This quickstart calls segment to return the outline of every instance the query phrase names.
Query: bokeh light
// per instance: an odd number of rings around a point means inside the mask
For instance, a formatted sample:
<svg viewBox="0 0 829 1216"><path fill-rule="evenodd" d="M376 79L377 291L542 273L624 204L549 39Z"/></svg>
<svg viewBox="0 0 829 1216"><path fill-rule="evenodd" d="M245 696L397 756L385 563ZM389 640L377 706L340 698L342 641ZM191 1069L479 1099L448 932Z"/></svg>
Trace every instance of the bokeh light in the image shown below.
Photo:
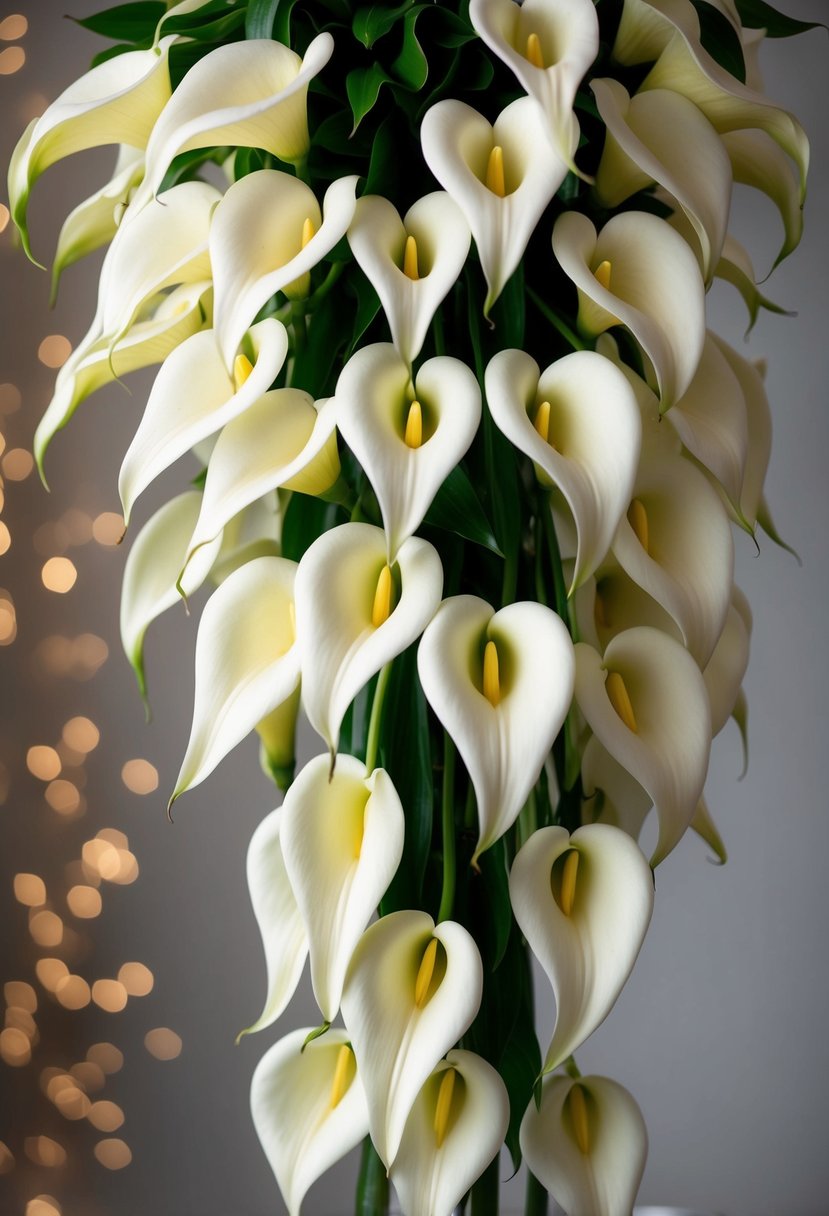
<svg viewBox="0 0 829 1216"><path fill-rule="evenodd" d="M32 1046L29 1036L18 1027L6 1027L0 1033L0 1058L11 1067L21 1067L30 1063Z"/></svg>
<svg viewBox="0 0 829 1216"><path fill-rule="evenodd" d="M92 919L100 915L102 908L102 899L99 891L94 887L86 885L76 885L67 892L67 905L71 913L79 919Z"/></svg>
<svg viewBox="0 0 829 1216"><path fill-rule="evenodd" d="M26 1155L34 1164L49 1168L56 1168L65 1164L67 1157L65 1149L55 1140L44 1135L27 1137L24 1141L24 1151Z"/></svg>
<svg viewBox="0 0 829 1216"><path fill-rule="evenodd" d="M4 454L1 464L3 477L11 481L23 481L31 474L34 468L34 459L30 451L23 448L14 448Z"/></svg>
<svg viewBox="0 0 829 1216"><path fill-rule="evenodd" d="M26 761L27 766L32 775L44 781L50 781L59 776L62 767L60 757L55 749L46 745L34 745L27 750Z"/></svg>
<svg viewBox="0 0 829 1216"><path fill-rule="evenodd" d="M56 913L46 910L41 910L33 913L29 923L29 931L36 944L44 948L53 948L58 946L62 943L64 935L64 928L62 920Z"/></svg>
<svg viewBox="0 0 829 1216"><path fill-rule="evenodd" d="M11 546L11 535L9 530L4 521L0 520L0 557L8 551Z"/></svg>
<svg viewBox="0 0 829 1216"><path fill-rule="evenodd" d="M0 22L0 40L5 41L14 41L18 40L24 36L28 29L28 20L24 15L15 13L7 16Z"/></svg>
<svg viewBox="0 0 829 1216"><path fill-rule="evenodd" d="M82 801L80 792L73 783L65 779L60 779L50 782L45 791L45 797L48 804L56 813L67 816L72 815L80 810Z"/></svg>
<svg viewBox="0 0 829 1216"><path fill-rule="evenodd" d="M52 557L45 562L41 571L41 577L44 587L48 590L60 594L64 594L71 590L77 580L77 570L73 562L65 557Z"/></svg>
<svg viewBox="0 0 829 1216"><path fill-rule="evenodd" d="M69 975L69 970L67 966L62 960L52 957L39 959L35 965L35 973L39 981L46 991L54 993L59 983L64 977Z"/></svg>
<svg viewBox="0 0 829 1216"><path fill-rule="evenodd" d="M155 791L159 784L159 778L157 770L149 761L139 758L128 760L122 767L121 775L124 785L132 792L139 795L146 795Z"/></svg>
<svg viewBox="0 0 829 1216"><path fill-rule="evenodd" d="M181 1037L168 1027L160 1027L149 1031L145 1036L144 1043L147 1051L158 1060L165 1061L173 1060L179 1056L183 1046Z"/></svg>
<svg viewBox="0 0 829 1216"><path fill-rule="evenodd" d="M92 984L92 998L94 1003L105 1012L112 1013L121 1012L126 1006L128 999L128 993L123 984L116 980L106 979L99 979Z"/></svg>
<svg viewBox="0 0 829 1216"><path fill-rule="evenodd" d="M118 980L123 985L129 996L134 997L142 997L147 995L152 991L154 984L154 976L150 969L143 964L136 962L130 962L122 965L118 973Z"/></svg>
<svg viewBox="0 0 829 1216"><path fill-rule="evenodd" d="M42 878L30 873L19 873L14 876L13 887L15 899L20 903L31 908L42 906L46 901L46 888Z"/></svg>
<svg viewBox="0 0 829 1216"><path fill-rule="evenodd" d="M19 46L9 46L0 52L0 75L11 75L18 71L24 66L26 59L26 54L23 48Z"/></svg>
<svg viewBox="0 0 829 1216"><path fill-rule="evenodd" d="M42 340L38 348L38 359L47 367L54 369L61 367L66 361L72 350L71 342L64 335L54 334L46 337Z"/></svg>
<svg viewBox="0 0 829 1216"><path fill-rule="evenodd" d="M62 737L69 747L83 754L88 754L96 748L100 740L100 733L97 727L89 718L82 716L76 716L65 723L62 732Z"/></svg>
<svg viewBox="0 0 829 1216"><path fill-rule="evenodd" d="M89 1121L99 1132L110 1133L117 1130L123 1125L125 1118L123 1110L114 1102L107 1100L97 1100L90 1108L87 1115Z"/></svg>
<svg viewBox="0 0 829 1216"><path fill-rule="evenodd" d="M113 1075L120 1071L124 1063L124 1055L116 1046L108 1042L100 1042L91 1046L86 1053L87 1061L92 1062L106 1075Z"/></svg>
<svg viewBox="0 0 829 1216"><path fill-rule="evenodd" d="M22 402L22 397L19 388L15 385L9 382L0 383L0 414L8 415L16 412L20 409Z"/></svg>
<svg viewBox="0 0 829 1216"><path fill-rule="evenodd" d="M121 1139L114 1138L100 1141L95 1145L94 1154L99 1163L108 1169L115 1170L121 1169L129 1165L132 1159L132 1154L127 1144Z"/></svg>
<svg viewBox="0 0 829 1216"><path fill-rule="evenodd" d="M104 512L97 516L92 525L92 534L96 542L104 546L117 546L123 538L125 528L123 515L113 512Z"/></svg>
<svg viewBox="0 0 829 1216"><path fill-rule="evenodd" d="M75 1011L85 1008L91 1003L91 993L89 985L83 977L75 974L68 974L59 979L55 987L55 995L58 1001L65 1009Z"/></svg>
<svg viewBox="0 0 829 1216"><path fill-rule="evenodd" d="M0 1175L9 1173L14 1169L15 1163L15 1159L13 1153L4 1142L0 1141Z"/></svg>
<svg viewBox="0 0 829 1216"><path fill-rule="evenodd" d="M6 1005L24 1009L33 1015L36 1011L38 1004L36 992L31 985L23 981L9 981L4 984L3 992Z"/></svg>

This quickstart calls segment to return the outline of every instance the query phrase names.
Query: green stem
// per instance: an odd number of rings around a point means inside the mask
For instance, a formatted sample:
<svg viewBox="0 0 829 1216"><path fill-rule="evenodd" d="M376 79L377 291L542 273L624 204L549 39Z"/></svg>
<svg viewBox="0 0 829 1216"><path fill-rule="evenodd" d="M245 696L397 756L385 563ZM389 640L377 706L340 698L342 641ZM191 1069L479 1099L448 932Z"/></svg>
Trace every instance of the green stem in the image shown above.
<svg viewBox="0 0 829 1216"><path fill-rule="evenodd" d="M497 1155L471 1189L471 1216L498 1216L499 1206L499 1159Z"/></svg>
<svg viewBox="0 0 829 1216"><path fill-rule="evenodd" d="M567 342L571 345L574 350L584 350L589 349L588 345L559 317L552 311L532 288L528 286L526 290L527 294L542 314Z"/></svg>
<svg viewBox="0 0 829 1216"><path fill-rule="evenodd" d="M555 595L555 604L557 613L568 627L571 628L567 592L564 580L562 563L552 513L549 502L544 498L540 505L540 511L542 523L552 570Z"/></svg>
<svg viewBox="0 0 829 1216"><path fill-rule="evenodd" d="M537 1178L529 1170L527 1174L524 1216L547 1216L548 1206L548 1196L547 1192Z"/></svg>
<svg viewBox="0 0 829 1216"><path fill-rule="evenodd" d="M573 1079L580 1079L582 1075L579 1069L574 1056L570 1055L564 1062L564 1067L567 1074Z"/></svg>
<svg viewBox="0 0 829 1216"><path fill-rule="evenodd" d="M368 1136L363 1142L361 1161L356 1194L355 1216L385 1216L388 1207L389 1185L385 1167L375 1150Z"/></svg>
<svg viewBox="0 0 829 1216"><path fill-rule="evenodd" d="M455 762L455 747L448 732L444 733L444 764L442 788L442 831L443 853L443 883L437 922L449 919L453 911L455 888L455 851L454 792Z"/></svg>
<svg viewBox="0 0 829 1216"><path fill-rule="evenodd" d="M341 275L345 267L344 262L335 262L331 267L326 277L323 281L310 296L307 302L308 310L312 312L318 305L329 293Z"/></svg>
<svg viewBox="0 0 829 1216"><path fill-rule="evenodd" d="M378 677L373 700L367 738L365 765L369 773L376 767L379 745L380 730L382 719L383 705L393 662L389 662L382 669Z"/></svg>

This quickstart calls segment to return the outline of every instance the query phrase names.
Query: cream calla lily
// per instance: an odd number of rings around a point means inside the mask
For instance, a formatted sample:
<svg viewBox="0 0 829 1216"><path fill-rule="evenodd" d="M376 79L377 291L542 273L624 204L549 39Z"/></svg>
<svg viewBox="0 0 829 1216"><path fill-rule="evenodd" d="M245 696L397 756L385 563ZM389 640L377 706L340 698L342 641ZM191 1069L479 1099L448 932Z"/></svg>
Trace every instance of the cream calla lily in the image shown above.
<svg viewBox="0 0 829 1216"><path fill-rule="evenodd" d="M566 176L568 166L553 148L546 136L544 114L531 97L522 98L505 107L492 126L481 114L463 102L447 99L428 109L421 127L421 143L425 160L438 181L461 208L475 241L488 289L483 312L487 315L519 263L539 219Z"/></svg>
<svg viewBox="0 0 829 1216"><path fill-rule="evenodd" d="M245 331L268 300L278 291L284 291L319 263L347 231L355 210L357 177L343 177L333 183L326 192L322 213L313 191L298 178L278 170L263 170L247 175L230 187L215 214L209 243L215 286L215 322L219 344L226 363L231 363ZM308 219L314 234L303 244Z"/></svg>
<svg viewBox="0 0 829 1216"><path fill-rule="evenodd" d="M749 317L748 334L755 324L761 308L775 314L789 316L793 314L763 295L757 284L757 275L750 256L742 244L729 234L726 239L714 276L733 285L741 295L748 311ZM671 224L681 230L676 215L671 218Z"/></svg>
<svg viewBox="0 0 829 1216"><path fill-rule="evenodd" d="M717 862L722 865L726 864L728 859L728 853L720 832L711 815L705 799L701 798L691 822L691 828L711 849L715 855Z"/></svg>
<svg viewBox="0 0 829 1216"><path fill-rule="evenodd" d="M332 1022L339 1008L344 979L352 954L396 872L402 855L405 826L404 812L390 776L381 768L369 773L362 762L352 756L340 755L335 773L329 780L329 757L324 755L311 760L293 782L283 804L282 842L287 872L307 929L311 960L311 976L315 996L325 1021Z"/></svg>
<svg viewBox="0 0 829 1216"><path fill-rule="evenodd" d="M724 133L720 138L731 161L734 181L758 189L767 195L778 209L784 228L784 241L775 261L775 266L797 247L801 239L803 227L803 210L800 197L800 188L790 160L768 132L758 130L741 130Z"/></svg>
<svg viewBox="0 0 829 1216"><path fill-rule="evenodd" d="M568 1216L630 1216L645 1167L648 1145L646 1125L636 1101L624 1087L609 1078L594 1076L574 1078L558 1075L545 1078L539 1108L531 1100L521 1125L519 1142L528 1167Z"/></svg>
<svg viewBox="0 0 829 1216"><path fill-rule="evenodd" d="M98 65L72 84L50 105L42 116L32 121L15 149L9 167L8 186L12 215L27 254L31 257L27 220L28 197L34 182L51 165L73 153L107 144L126 144L139 149L144 149L157 118L172 94L167 55L176 38L172 36L161 40L158 46L147 50L131 51Z"/></svg>
<svg viewBox="0 0 829 1216"><path fill-rule="evenodd" d="M660 8L646 0L624 0L622 13L612 53L616 61L627 66L655 61L665 48L674 32L674 26ZM730 21L736 32L743 40L754 31L743 30L735 0L707 0L713 7Z"/></svg>
<svg viewBox="0 0 829 1216"><path fill-rule="evenodd" d="M266 961L267 989L265 1004L261 1015L243 1034L255 1033L273 1024L285 1009L297 988L309 950L306 928L286 868L284 856L284 808L277 808L262 820L252 836L247 853L247 880L252 905L261 936Z"/></svg>
<svg viewBox="0 0 829 1216"><path fill-rule="evenodd" d="M711 705L712 725L712 734L717 735L727 723L734 710L748 665L752 620L750 607L743 593L735 586L732 590L732 599L722 633L703 674Z"/></svg>
<svg viewBox="0 0 829 1216"><path fill-rule="evenodd" d="M367 1131L366 1103L360 1077L356 1071L347 1031L335 1027L302 1049L310 1028L300 1028L274 1044L256 1067L251 1084L251 1108L254 1125L287 1207L290 1216L299 1216L305 1195L315 1181L362 1140Z"/></svg>
<svg viewBox="0 0 829 1216"><path fill-rule="evenodd" d="M537 779L571 704L574 677L573 648L565 625L553 611L535 602L512 603L496 613L483 599L466 595L445 599L425 632L418 651L418 670L423 690L430 705L456 744L475 788L480 832L472 863L513 824Z"/></svg>
<svg viewBox="0 0 829 1216"><path fill-rule="evenodd" d="M413 536L401 546L392 569L387 564L387 546L384 531L369 524L347 523L324 532L307 550L299 564L296 585L297 640L302 662L303 705L311 725L326 742L332 755L336 753L341 723L349 704L376 672L410 645L421 633L431 619L440 600L443 576L440 560L433 546Z"/></svg>
<svg viewBox="0 0 829 1216"><path fill-rule="evenodd" d="M178 155L194 149L222 146L258 147L284 161L297 163L304 159L308 152L307 95L309 81L321 71L333 52L333 39L328 32L319 34L308 47L304 59L282 43L270 39L246 40L216 47L189 70L160 115L146 146L146 176L134 199L134 208L138 210L156 193L171 162Z"/></svg>
<svg viewBox="0 0 829 1216"><path fill-rule="evenodd" d="M498 1151L506 1133L509 1121L509 1098L503 1081L494 1068L474 1053L459 1049L450 1051L423 1086L410 1113L390 1175L402 1209L409 1216L437 1216L452 1212Z"/></svg>
<svg viewBox="0 0 829 1216"><path fill-rule="evenodd" d="M604 206L614 208L638 191L655 183L669 194L686 214L700 248L703 277L707 283L713 276L725 238L730 208L732 181L731 161L718 134L697 107L681 94L665 89L649 91L630 97L622 84L612 79L598 79L590 82L599 113L608 130L596 180L596 194Z"/></svg>
<svg viewBox="0 0 829 1216"><path fill-rule="evenodd" d="M119 490L127 523L138 497L157 476L198 443L212 435L257 402L269 388L283 364L288 348L287 333L282 323L270 317L250 329L250 338L256 358L249 375L241 384L227 372L217 346L215 331L208 330L194 335L172 352L163 365L154 383L141 422L123 461L119 478Z"/></svg>
<svg viewBox="0 0 829 1216"><path fill-rule="evenodd" d="M579 638L602 651L610 640L619 633L639 625L650 625L667 633L678 641L683 642L682 634L677 624L664 608L630 577L610 554L596 572L595 577L584 584L576 593L575 604Z"/></svg>
<svg viewBox="0 0 829 1216"><path fill-rule="evenodd" d="M350 1033L367 1100L372 1143L388 1169L398 1154L407 1120L421 1090L441 1058L468 1029L478 1010L482 989L482 966L477 946L467 930L452 920L436 924L424 911L400 911L381 918L365 932L351 960L342 999L343 1017Z"/></svg>
<svg viewBox="0 0 829 1216"><path fill-rule="evenodd" d="M171 802L207 777L216 766L263 718L295 692L299 679L299 657L294 638L293 598L296 564L280 557L262 557L246 563L228 577L206 603L196 641L194 713L190 736Z"/></svg>
<svg viewBox="0 0 829 1216"><path fill-rule="evenodd" d="M659 838L650 862L653 868L665 859L684 834L698 802L707 772L711 740L711 717L708 694L698 666L689 653L672 638L652 627L642 626L620 633L610 641L603 656L585 642L576 644L575 699L590 728L613 757L644 787L656 807L659 820Z"/></svg>
<svg viewBox="0 0 829 1216"><path fill-rule="evenodd" d="M544 1073L552 1071L578 1048L608 1015L633 968L648 928L653 910L654 888L652 872L638 845L626 833L606 824L587 824L570 835L564 827L543 827L532 834L515 857L510 874L510 897L516 921L552 985L556 1003L556 1024L544 1063Z"/></svg>
<svg viewBox="0 0 829 1216"><path fill-rule="evenodd" d="M135 672L142 695L146 696L143 648L146 631L153 620L181 600L181 592L177 585L192 529L199 514L201 493L191 490L165 503L146 523L133 542L124 569L120 611L120 631L123 648ZM206 546L187 570L182 589L187 596L192 595L204 581L219 551L221 540L220 535L212 545Z"/></svg>
<svg viewBox="0 0 829 1216"><path fill-rule="evenodd" d="M227 523L221 535L221 547L211 571L211 580L218 585L237 569L254 558L264 556L281 556L282 515L280 503L276 492L264 496L252 503ZM180 578L180 585L186 584L187 576Z"/></svg>
<svg viewBox="0 0 829 1216"><path fill-rule="evenodd" d="M345 440L364 469L377 496L388 542L388 557L391 562L402 544L417 530L444 479L463 457L476 434L481 415L481 394L476 377L464 363L447 356L436 356L422 365L412 381L408 364L392 345L383 343L365 347L356 352L343 369L336 386L337 424Z"/></svg>
<svg viewBox="0 0 829 1216"><path fill-rule="evenodd" d="M610 825L628 834L634 841L638 841L645 821L652 806L652 800L635 778L613 758L594 734L586 744L582 759L582 786L584 795L582 818L585 823L598 823Z"/></svg>
<svg viewBox="0 0 829 1216"><path fill-rule="evenodd" d="M420 352L435 312L456 281L468 254L471 238L468 225L459 207L447 193L438 191L417 200L402 219L391 202L379 195L363 196L358 200L348 235L348 241L355 259L377 292L390 327L392 340L403 359L410 365Z"/></svg>
<svg viewBox="0 0 829 1216"><path fill-rule="evenodd" d="M771 451L772 427L771 412L762 376L756 366L715 335L711 335L739 382L743 393L747 414L748 447L739 504L739 518L753 529L763 508L763 488Z"/></svg>
<svg viewBox="0 0 829 1216"><path fill-rule="evenodd" d="M487 367L485 381L487 399L494 422L512 443L533 460L538 472L561 491L574 517L579 543L570 591L590 576L605 556L632 495L641 445L641 417L634 393L624 375L609 360L594 352L580 351L561 358L541 372L533 357L521 351L508 349L495 356Z"/></svg>
<svg viewBox="0 0 829 1216"><path fill-rule="evenodd" d="M470 0L469 17L480 37L512 71L528 95L535 100L543 112L549 138L559 157L572 168L573 151L578 142L578 125L573 110L578 86L599 52L599 27L593 0L525 0L519 7L510 0Z"/></svg>

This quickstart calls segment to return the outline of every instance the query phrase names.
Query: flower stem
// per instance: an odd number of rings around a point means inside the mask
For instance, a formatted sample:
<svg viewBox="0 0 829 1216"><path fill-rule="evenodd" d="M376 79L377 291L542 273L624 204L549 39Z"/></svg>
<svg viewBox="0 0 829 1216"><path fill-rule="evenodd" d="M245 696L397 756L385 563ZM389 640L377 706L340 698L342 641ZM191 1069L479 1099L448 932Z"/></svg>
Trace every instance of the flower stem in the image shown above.
<svg viewBox="0 0 829 1216"><path fill-rule="evenodd" d="M554 313L531 287L527 286L526 293L542 314L565 339L574 350L583 350L588 349L586 343L579 338L569 325Z"/></svg>
<svg viewBox="0 0 829 1216"><path fill-rule="evenodd" d="M498 1216L499 1206L499 1159L497 1155L471 1189L471 1216Z"/></svg>
<svg viewBox="0 0 829 1216"><path fill-rule="evenodd" d="M455 836L454 803L455 749L449 733L444 733L444 764L442 788L442 831L443 853L443 881L440 905L437 920L440 922L450 918L453 910L455 890Z"/></svg>
<svg viewBox="0 0 829 1216"><path fill-rule="evenodd" d="M368 1136L363 1142L361 1161L356 1193L355 1216L385 1216L388 1206L389 1186L385 1168Z"/></svg>
<svg viewBox="0 0 829 1216"><path fill-rule="evenodd" d="M376 767L379 747L379 738L382 719L383 705L392 666L391 662L383 667L379 675L375 690L368 730L365 762L366 768L369 773Z"/></svg>
<svg viewBox="0 0 829 1216"><path fill-rule="evenodd" d="M524 1216L547 1216L548 1206L548 1193L536 1177L528 1170L526 1184Z"/></svg>
<svg viewBox="0 0 829 1216"><path fill-rule="evenodd" d="M569 611L567 592L564 577L560 552L550 505L545 498L540 505L541 520L552 570L556 611L573 635L573 628Z"/></svg>

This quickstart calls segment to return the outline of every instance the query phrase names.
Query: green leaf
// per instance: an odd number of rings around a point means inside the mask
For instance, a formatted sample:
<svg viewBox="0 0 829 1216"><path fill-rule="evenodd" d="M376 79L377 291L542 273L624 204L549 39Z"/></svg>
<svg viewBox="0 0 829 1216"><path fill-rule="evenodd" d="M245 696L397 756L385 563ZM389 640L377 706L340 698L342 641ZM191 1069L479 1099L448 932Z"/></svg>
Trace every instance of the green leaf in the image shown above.
<svg viewBox="0 0 829 1216"><path fill-rule="evenodd" d="M699 19L700 29L700 39L703 47L717 63L743 84L746 79L745 61L739 36L726 16L706 0L692 0Z"/></svg>
<svg viewBox="0 0 829 1216"><path fill-rule="evenodd" d="M781 38L793 36L815 28L829 29L824 23L801 21L781 13L763 0L736 0L736 5L742 24L749 28L764 28L769 38Z"/></svg>
<svg viewBox="0 0 829 1216"><path fill-rule="evenodd" d="M72 21L90 31L108 38L134 43L153 39L157 25L167 10L164 0L138 0L138 2L119 5L103 12L93 14L85 18L68 17Z"/></svg>
<svg viewBox="0 0 829 1216"><path fill-rule="evenodd" d="M357 304L351 341L347 354L349 357L380 309L380 299L370 281L355 264L353 273L349 281L349 287L356 299Z"/></svg>
<svg viewBox="0 0 829 1216"><path fill-rule="evenodd" d="M110 47L100 52L91 59L90 68L93 68L101 64L122 54L136 50L136 44L125 43Z"/></svg>
<svg viewBox="0 0 829 1216"><path fill-rule="evenodd" d="M480 930L479 944L484 964L490 971L496 971L504 957L509 940L512 922L512 907L510 902L506 847L503 837L483 854L480 860L480 875L470 882L470 896L473 922Z"/></svg>
<svg viewBox="0 0 829 1216"><path fill-rule="evenodd" d="M247 39L271 39L273 35L275 18L280 4L280 0L249 0L245 24L245 35Z"/></svg>
<svg viewBox="0 0 829 1216"><path fill-rule="evenodd" d="M354 15L352 23L352 33L369 50L378 39L391 30L396 22L413 4L414 0L405 0L399 5L390 9L384 5L373 5L360 7Z"/></svg>
<svg viewBox="0 0 829 1216"><path fill-rule="evenodd" d="M347 337L342 322L342 299L338 292L333 292L326 297L310 316L306 344L296 353L291 381L293 386L303 388L316 399L333 394L332 370Z"/></svg>
<svg viewBox="0 0 829 1216"><path fill-rule="evenodd" d="M455 49L467 43L476 39L478 35L472 26L450 11L445 9L435 9L437 19L432 36L433 41L437 44L448 49Z"/></svg>
<svg viewBox="0 0 829 1216"><path fill-rule="evenodd" d="M394 193L399 184L399 172L396 153L401 144L401 136L398 112L393 110L381 123L372 142L369 166L364 194L380 194L386 197L394 197Z"/></svg>
<svg viewBox="0 0 829 1216"><path fill-rule="evenodd" d="M444 481L423 521L482 546L499 556L503 556L490 523L473 486L462 466L458 465Z"/></svg>
<svg viewBox="0 0 829 1216"><path fill-rule="evenodd" d="M283 556L293 561L298 562L312 543L327 530L341 522L345 522L340 508L315 497L295 492L292 495L284 516L281 547Z"/></svg>
<svg viewBox="0 0 829 1216"><path fill-rule="evenodd" d="M351 134L354 135L362 120L376 104L382 84L390 82L390 77L379 64L375 63L369 67L353 69L346 77L346 91L354 119L354 123Z"/></svg>
<svg viewBox="0 0 829 1216"><path fill-rule="evenodd" d="M533 1095L534 1084L541 1071L542 1063L541 1054L532 1017L522 1014L507 1041L500 1065L499 1070L508 1092L510 1104L510 1116L505 1142L511 1156L514 1169L518 1170L522 1159L519 1138L520 1125L527 1107Z"/></svg>
<svg viewBox="0 0 829 1216"><path fill-rule="evenodd" d="M209 21L195 21L194 18L201 15L201 11L194 14L186 14L178 18L173 18L166 22L163 28L165 34L178 33L202 43L230 41L228 35L241 28L245 19L244 9L235 9L230 12L224 11L221 16ZM228 9L225 1L218 11Z"/></svg>
<svg viewBox="0 0 829 1216"><path fill-rule="evenodd" d="M195 176L195 170L203 164L213 161L220 164L229 153L229 149L225 148L220 149L202 148L188 151L180 154L173 159L159 187L157 192L161 193L169 189L177 183L186 180L192 180Z"/></svg>
<svg viewBox="0 0 829 1216"><path fill-rule="evenodd" d="M392 72L406 87L416 92L425 85L429 70L428 62L415 32L415 25L424 6L420 5L410 10L405 17L402 49L392 65Z"/></svg>

